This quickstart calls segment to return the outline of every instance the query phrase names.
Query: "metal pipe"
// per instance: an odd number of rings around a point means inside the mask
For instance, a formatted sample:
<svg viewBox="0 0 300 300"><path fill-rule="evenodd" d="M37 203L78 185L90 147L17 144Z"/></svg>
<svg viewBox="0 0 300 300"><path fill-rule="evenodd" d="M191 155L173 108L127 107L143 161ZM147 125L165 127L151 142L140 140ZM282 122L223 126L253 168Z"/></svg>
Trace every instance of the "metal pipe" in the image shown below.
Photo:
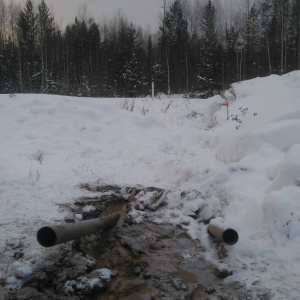
<svg viewBox="0 0 300 300"><path fill-rule="evenodd" d="M37 239L40 245L47 247L51 247L68 241L82 237L82 236L97 232L97 231L110 228L116 225L120 217L120 214L112 214L111 216L103 217L95 219L73 223L63 224L50 226L46 226L39 229L37 233Z"/></svg>
<svg viewBox="0 0 300 300"><path fill-rule="evenodd" d="M221 241L228 245L233 245L237 242L239 238L238 234L234 229L230 228L224 229L221 225L213 224L210 223L208 227L208 232L220 241Z"/></svg>

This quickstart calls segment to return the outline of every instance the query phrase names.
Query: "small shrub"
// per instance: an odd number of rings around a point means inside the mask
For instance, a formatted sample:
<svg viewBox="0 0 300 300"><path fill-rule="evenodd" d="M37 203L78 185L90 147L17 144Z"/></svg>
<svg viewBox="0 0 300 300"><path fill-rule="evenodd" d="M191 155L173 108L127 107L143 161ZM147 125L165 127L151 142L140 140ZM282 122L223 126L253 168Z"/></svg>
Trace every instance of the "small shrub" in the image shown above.
<svg viewBox="0 0 300 300"><path fill-rule="evenodd" d="M42 164L46 156L46 155L45 151L41 150L37 150L33 152L29 157L30 160L35 160L39 162L41 164Z"/></svg>
<svg viewBox="0 0 300 300"><path fill-rule="evenodd" d="M132 112L133 111L135 107L135 102L133 98L131 104L126 98L120 105L121 109L124 109Z"/></svg>
<svg viewBox="0 0 300 300"><path fill-rule="evenodd" d="M149 109L144 107L144 105L141 110L140 109L141 114L145 116L149 111Z"/></svg>
<svg viewBox="0 0 300 300"><path fill-rule="evenodd" d="M170 101L165 109L161 109L161 112L167 113L167 112L172 104L173 102L173 100L170 100Z"/></svg>

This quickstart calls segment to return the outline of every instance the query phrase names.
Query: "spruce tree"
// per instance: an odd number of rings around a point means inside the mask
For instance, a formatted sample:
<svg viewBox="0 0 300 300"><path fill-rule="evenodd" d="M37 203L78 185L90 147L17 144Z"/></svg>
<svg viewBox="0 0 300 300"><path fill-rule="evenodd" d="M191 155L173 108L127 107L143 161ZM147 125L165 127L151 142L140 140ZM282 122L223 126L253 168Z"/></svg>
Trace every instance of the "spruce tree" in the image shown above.
<svg viewBox="0 0 300 300"><path fill-rule="evenodd" d="M269 8L269 15L270 21L268 25L268 35L270 56L272 68L272 73L284 74L286 68L287 46L287 38L288 18L290 3L290 1L282 0L265 0L263 3L264 6Z"/></svg>
<svg viewBox="0 0 300 300"><path fill-rule="evenodd" d="M238 68L238 40L239 34L235 27L231 26L230 28L226 30L226 49L225 70L225 83L228 85L237 80Z"/></svg>
<svg viewBox="0 0 300 300"><path fill-rule="evenodd" d="M148 36L147 47L147 52L146 69L146 74L147 82L150 84L154 79L153 68L154 64L153 49L152 36L150 35ZM149 90L150 92L151 88L149 85Z"/></svg>
<svg viewBox="0 0 300 300"><path fill-rule="evenodd" d="M255 77L259 75L259 62L261 46L260 41L261 43L261 34L259 20L259 13L254 4L250 9L246 25L245 47L246 53L245 52L246 68L246 78L251 78Z"/></svg>
<svg viewBox="0 0 300 300"><path fill-rule="evenodd" d="M204 9L201 25L202 32L201 45L201 58L200 67L201 65L200 74L198 75L199 85L199 90L204 97L209 97L220 92L221 86L221 50L218 38L216 27L216 12L215 8L210 0L209 0L207 4Z"/></svg>
<svg viewBox="0 0 300 300"><path fill-rule="evenodd" d="M9 93L11 94L17 92L19 88L18 83L19 66L18 65L18 50L15 44L9 36L7 41L1 41L0 54L0 93Z"/></svg>
<svg viewBox="0 0 300 300"><path fill-rule="evenodd" d="M34 11L33 4L31 0L27 0L25 7L20 13L17 24L18 37L19 49L19 71L20 69L19 78L20 88L22 92L39 92L41 78L39 70L40 61L38 58L36 42L37 30L37 17Z"/></svg>
<svg viewBox="0 0 300 300"><path fill-rule="evenodd" d="M262 45L261 52L262 57L266 57L267 59L261 61L260 65L261 69L264 74L270 74L272 73L272 69L270 51L270 42L269 29L271 21L271 1L269 0L265 0L261 3L260 10L260 21L262 38L261 45Z"/></svg>
<svg viewBox="0 0 300 300"><path fill-rule="evenodd" d="M187 60L188 53L187 52L188 35L187 26L187 21L183 17L183 15L179 1L175 0L168 11L166 11L163 21L163 25L160 28L160 36L159 40L163 63L165 67L165 73L167 76L167 83L168 93L170 93L170 89L176 93L181 93L188 89L187 77L188 73Z"/></svg>
<svg viewBox="0 0 300 300"><path fill-rule="evenodd" d="M39 53L41 61L40 69L41 75L41 91L47 93L52 91L55 80L54 73L52 67L52 62L56 55L55 48L54 38L55 34L55 29L54 18L51 14L49 9L44 0L42 0L38 6L37 25L38 37L38 41Z"/></svg>
<svg viewBox="0 0 300 300"><path fill-rule="evenodd" d="M93 19L91 19L87 22L86 20L80 20L76 17L73 24L67 26L64 37L65 59L65 66L67 74L66 81L67 90L74 95L83 96L88 96L95 95L98 89L95 85L98 77L96 69L99 64L100 33Z"/></svg>
<svg viewBox="0 0 300 300"><path fill-rule="evenodd" d="M300 68L300 1L298 0L293 0L291 6L291 10L288 29L287 43L287 47L289 50L289 54L287 58L287 71L295 70Z"/></svg>
<svg viewBox="0 0 300 300"><path fill-rule="evenodd" d="M89 66L88 75L88 81L90 85L90 96L94 96L99 95L101 91L100 89L101 73L100 75L101 63L100 65L101 59L101 36L99 28L93 19L89 19L87 36L88 50L88 62Z"/></svg>
<svg viewBox="0 0 300 300"><path fill-rule="evenodd" d="M141 51L140 46L137 41L137 35L136 30L132 23L130 25L122 28L119 33L119 41L120 49L116 56L116 61L114 78L116 90L119 96L123 97L128 96L134 97L144 93L147 83L146 79L142 65L139 61L138 53Z"/></svg>

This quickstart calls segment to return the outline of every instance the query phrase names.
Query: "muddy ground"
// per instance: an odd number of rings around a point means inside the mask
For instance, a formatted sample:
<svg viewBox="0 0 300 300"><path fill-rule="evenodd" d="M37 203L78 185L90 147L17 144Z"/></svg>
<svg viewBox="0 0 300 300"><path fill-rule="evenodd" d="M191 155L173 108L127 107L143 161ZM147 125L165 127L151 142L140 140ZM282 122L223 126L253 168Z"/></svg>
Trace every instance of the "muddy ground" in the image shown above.
<svg viewBox="0 0 300 300"><path fill-rule="evenodd" d="M182 228L168 224L156 224L148 220L136 225L128 215L131 207L136 206L136 198L141 191L145 193L150 192L153 197L149 204L141 209L157 210L163 208L165 191L153 188L121 188L113 186L107 186L84 184L80 187L88 191L90 196L75 200L74 205L69 207L75 217L64 221L69 222L74 222L76 218L89 219L101 216L107 216L117 212L121 217L117 226L111 230L83 237L77 240L56 246L57 250L47 260L35 264L33 273L27 278L23 279L23 285L20 289L8 290L2 281L0 288L0 300L20 300L39 299L43 300L62 299L79 300L83 299L100 300L161 300L232 299L272 299L268 293L254 293L251 289L247 289L241 282L224 280L231 275L231 270L219 269L205 260L201 244L191 239ZM216 241L214 251L218 251L220 259L226 256L226 252L220 243Z"/></svg>

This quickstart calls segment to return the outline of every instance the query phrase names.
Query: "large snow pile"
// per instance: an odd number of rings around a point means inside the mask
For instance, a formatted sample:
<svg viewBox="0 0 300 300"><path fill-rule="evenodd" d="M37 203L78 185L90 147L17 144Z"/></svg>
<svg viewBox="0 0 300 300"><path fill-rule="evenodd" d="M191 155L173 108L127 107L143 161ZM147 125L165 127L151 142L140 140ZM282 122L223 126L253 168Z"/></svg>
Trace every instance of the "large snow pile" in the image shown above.
<svg viewBox="0 0 300 300"><path fill-rule="evenodd" d="M41 95L0 95L0 204L0 245L2 256L0 260L0 276L8 278L14 259L10 254L11 249L21 247L28 252L22 263L32 269L32 262L47 254L48 249L42 249L35 240L36 231L41 225L62 220L67 213L63 206L85 193L76 186L83 182L100 182L125 186L143 185L160 187L169 190L167 197L168 205L152 214L152 219L158 222L167 221L184 226L193 238L200 239L207 249L204 254L215 263L219 263L215 250L207 233L207 222L215 218L239 232L240 240L236 245L226 247L229 256L222 263L235 272L225 280L243 280L254 290L259 287L271 289L275 299L299 299L298 279L300 275L300 162L300 72L295 72L282 76L270 76L233 84L229 101L229 120L227 120L226 107L219 105L225 100L218 96L206 100L196 99L184 99L180 96L139 99L94 99ZM131 211L137 222L143 222L144 211Z"/></svg>

